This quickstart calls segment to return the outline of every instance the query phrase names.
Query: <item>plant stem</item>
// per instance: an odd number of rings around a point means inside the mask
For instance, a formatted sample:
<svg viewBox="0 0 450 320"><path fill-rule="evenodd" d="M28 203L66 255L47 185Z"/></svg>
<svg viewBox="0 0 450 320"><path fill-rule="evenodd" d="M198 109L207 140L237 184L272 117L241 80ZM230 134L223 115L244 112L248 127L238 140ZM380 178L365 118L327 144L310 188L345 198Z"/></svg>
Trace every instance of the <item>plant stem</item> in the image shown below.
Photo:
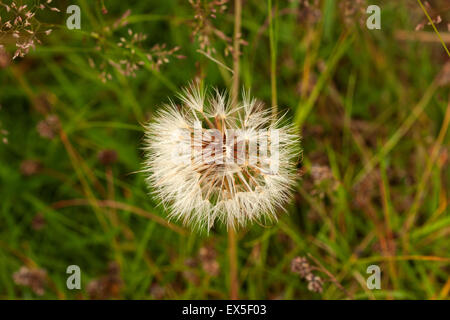
<svg viewBox="0 0 450 320"><path fill-rule="evenodd" d="M232 94L232 98L235 103L238 97L239 89L239 73L240 65L239 61L240 51L241 26L242 0L235 0L234 23L234 27L233 50L233 73Z"/></svg>
<svg viewBox="0 0 450 320"><path fill-rule="evenodd" d="M241 27L242 0L235 0L234 17L234 28L233 51L233 70L234 74L233 76L232 91L231 91L233 103L237 102L239 90L239 63L240 49ZM237 246L237 239L235 230L232 228L228 228L228 245L229 261L230 283L230 300L237 300L238 298L239 285L238 280Z"/></svg>
<svg viewBox="0 0 450 320"><path fill-rule="evenodd" d="M269 26L270 48L270 63L271 85L271 96L272 104L271 102L272 112L272 117L275 121L278 110L277 101L277 95L276 72L276 60L277 58L276 45L274 33L274 27L272 13L272 0L268 0L268 14Z"/></svg>
<svg viewBox="0 0 450 320"><path fill-rule="evenodd" d="M234 229L230 228L228 231L228 247L229 251L230 285L230 300L238 300L238 292L239 288L238 279L237 253L237 244L236 233Z"/></svg>

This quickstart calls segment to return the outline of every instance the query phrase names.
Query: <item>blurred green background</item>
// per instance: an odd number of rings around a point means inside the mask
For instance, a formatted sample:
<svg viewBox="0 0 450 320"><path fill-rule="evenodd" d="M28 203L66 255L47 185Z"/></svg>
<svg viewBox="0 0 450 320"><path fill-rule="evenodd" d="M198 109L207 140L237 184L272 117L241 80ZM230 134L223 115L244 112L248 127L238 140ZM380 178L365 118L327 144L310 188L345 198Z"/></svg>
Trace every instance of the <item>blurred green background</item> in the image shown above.
<svg viewBox="0 0 450 320"><path fill-rule="evenodd" d="M16 11L0 5L0 229L0 299L229 299L230 282L227 231L219 225L208 234L193 233L175 222L166 223L167 214L149 194L142 171L143 124L182 87L195 80L222 89L231 87L232 52L235 4L233 0L97 1L53 1L42 10L35 7L40 2L16 0ZM450 117L449 92L450 74L449 56L422 9L426 10L445 44L450 45L450 7L448 1L420 1L243 0L239 79L241 84L269 106L274 102L301 128L303 153L295 195L277 224L269 226L254 225L238 232L238 273L239 299L448 299L450 290L449 138L448 129ZM320 289L290 270L293 258L306 256ZM81 269L81 290L66 289L66 267L77 264ZM366 9L371 3L381 7L381 30L368 30ZM81 30L68 30L66 8L73 3L81 8ZM374 264L381 268L381 290L368 290L366 267ZM36 48L12 60L17 49L32 35ZM24 4L29 5L17 14L24 18L8 29L4 24ZM24 14L31 9L37 13L26 27ZM2 0L9 7L13 1Z"/></svg>

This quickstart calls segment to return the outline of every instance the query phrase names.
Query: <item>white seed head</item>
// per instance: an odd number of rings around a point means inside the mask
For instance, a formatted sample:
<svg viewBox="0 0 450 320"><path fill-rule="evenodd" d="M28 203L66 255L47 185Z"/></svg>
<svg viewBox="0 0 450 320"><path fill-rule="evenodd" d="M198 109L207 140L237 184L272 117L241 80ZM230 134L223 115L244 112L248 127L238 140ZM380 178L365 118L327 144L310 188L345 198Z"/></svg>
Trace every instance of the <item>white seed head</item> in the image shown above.
<svg viewBox="0 0 450 320"><path fill-rule="evenodd" d="M209 230L217 219L226 224L228 228L242 227L251 222L276 221L277 213L289 199L296 180L296 165L300 152L300 139L293 126L281 124L281 119L273 121L269 110L265 110L263 104L243 93L242 102L232 102L228 95L215 90L215 95L208 95L197 86L192 85L180 94L181 106L177 106L172 102L162 108L145 128L145 149L146 156L144 170L147 174L147 181L152 191L168 211L170 217L196 228Z"/></svg>

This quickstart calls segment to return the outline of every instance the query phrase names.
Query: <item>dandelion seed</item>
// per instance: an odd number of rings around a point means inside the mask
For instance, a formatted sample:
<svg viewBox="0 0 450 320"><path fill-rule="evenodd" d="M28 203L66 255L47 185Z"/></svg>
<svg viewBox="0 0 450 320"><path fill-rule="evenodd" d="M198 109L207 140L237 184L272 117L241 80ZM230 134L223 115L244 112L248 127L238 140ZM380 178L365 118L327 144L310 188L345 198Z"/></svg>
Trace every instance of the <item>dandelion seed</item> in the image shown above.
<svg viewBox="0 0 450 320"><path fill-rule="evenodd" d="M295 165L300 151L298 135L292 126L281 124L281 119L272 123L270 110L264 110L262 103L250 98L248 94L243 94L243 102L234 104L227 96L216 91L216 96L208 96L196 86L192 85L180 95L182 103L180 110L173 102L165 106L146 128L146 158L144 171L148 173L147 181L164 207L169 209L169 216L195 228L210 230L217 219L231 228L243 227L249 222L277 220L277 211L289 200L292 188L296 180Z"/></svg>

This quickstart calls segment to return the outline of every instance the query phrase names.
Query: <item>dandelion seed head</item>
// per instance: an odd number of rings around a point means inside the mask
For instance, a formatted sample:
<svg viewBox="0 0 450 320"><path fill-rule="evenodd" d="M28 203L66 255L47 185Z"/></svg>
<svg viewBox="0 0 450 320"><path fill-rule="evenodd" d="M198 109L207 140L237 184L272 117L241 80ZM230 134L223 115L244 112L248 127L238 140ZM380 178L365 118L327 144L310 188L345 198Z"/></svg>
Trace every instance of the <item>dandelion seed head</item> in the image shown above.
<svg viewBox="0 0 450 320"><path fill-rule="evenodd" d="M161 109L145 128L145 159L144 168L150 188L162 205L169 213L169 218L179 220L195 229L211 229L217 220L234 229L245 226L252 222L272 222L277 220L277 214L290 198L291 192L296 180L296 165L300 151L300 139L293 126L284 124L283 117L272 122L270 110L264 108L262 103L250 97L249 93L243 93L242 102L234 102L228 95L217 90L212 95L194 85L191 85L180 94L181 105L178 106L172 101Z"/></svg>

